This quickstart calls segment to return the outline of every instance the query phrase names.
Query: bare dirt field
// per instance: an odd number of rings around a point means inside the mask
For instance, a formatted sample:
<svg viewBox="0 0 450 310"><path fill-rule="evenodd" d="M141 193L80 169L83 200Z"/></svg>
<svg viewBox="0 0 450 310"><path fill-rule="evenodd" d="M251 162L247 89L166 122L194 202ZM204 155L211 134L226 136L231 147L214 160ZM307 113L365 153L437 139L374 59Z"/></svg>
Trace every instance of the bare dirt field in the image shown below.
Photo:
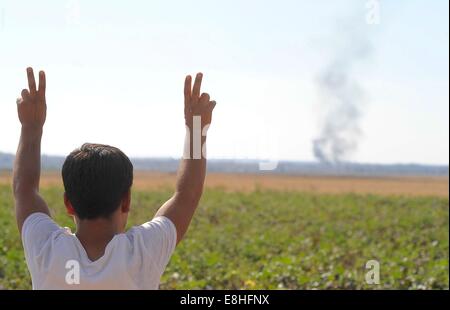
<svg viewBox="0 0 450 310"><path fill-rule="evenodd" d="M207 175L206 187L211 188L222 188L228 191L242 191L246 192L258 189L267 189L287 191L296 191L326 193L352 193L390 195L423 196L432 196L449 197L449 182L448 177L375 177L371 178L353 177L296 176L278 175L235 174L211 173ZM165 187L173 187L176 179L176 174L172 173L149 172L135 171L134 188L141 190L150 189L155 189ZM62 183L59 172L43 172L41 183L42 187L53 185L61 185ZM11 184L11 174L7 172L0 172L0 184Z"/></svg>

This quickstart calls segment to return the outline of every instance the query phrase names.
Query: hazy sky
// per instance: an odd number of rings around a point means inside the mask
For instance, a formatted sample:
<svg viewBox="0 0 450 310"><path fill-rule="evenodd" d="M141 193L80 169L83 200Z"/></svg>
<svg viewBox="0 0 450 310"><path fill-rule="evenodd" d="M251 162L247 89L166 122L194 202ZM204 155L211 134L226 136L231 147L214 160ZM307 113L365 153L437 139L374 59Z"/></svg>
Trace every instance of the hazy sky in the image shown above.
<svg viewBox="0 0 450 310"><path fill-rule="evenodd" d="M362 136L358 149L349 159L360 162L449 164L449 2L445 0L428 1L420 0L381 1L379 25L366 25L367 1L267 1L255 0L237 1L14 1L0 0L0 151L15 152L20 128L16 114L15 100L26 85L25 67L32 65L37 70L46 69L48 114L42 151L49 154L66 154L84 141L114 144L131 156L181 156L184 136L183 105L183 81L186 74L204 73L204 89L218 102L209 134L208 156L218 158L258 158L314 160L311 141L319 135L322 110L318 94L317 78L345 44L354 44L341 26L363 35L372 48L372 53L355 65L352 75L365 90L365 101L360 125Z"/></svg>

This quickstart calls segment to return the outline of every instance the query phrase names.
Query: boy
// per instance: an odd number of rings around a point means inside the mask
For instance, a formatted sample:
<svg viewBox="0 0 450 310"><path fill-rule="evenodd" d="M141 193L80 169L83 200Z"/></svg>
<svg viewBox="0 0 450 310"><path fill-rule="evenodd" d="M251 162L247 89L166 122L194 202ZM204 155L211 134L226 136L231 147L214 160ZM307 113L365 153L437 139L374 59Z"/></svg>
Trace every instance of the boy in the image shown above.
<svg viewBox="0 0 450 310"><path fill-rule="evenodd" d="M131 189L133 178L133 167L127 156L118 149L110 146L97 144L85 144L71 153L66 159L62 171L64 187L64 203L68 212L74 219L77 228L75 234L57 225L52 219L46 203L39 194L41 138L46 117L46 80L44 71L39 72L39 85L37 89L32 68L27 68L29 90L24 89L17 101L19 119L22 125L20 140L14 164L13 188L17 223L22 238L26 260L32 279L33 289L157 289L162 274L175 247L184 236L202 194L207 160L198 150L206 141L205 132L200 132L199 128L207 130L215 104L206 93L200 94L202 74L198 73L191 89L191 76L186 76L184 88L184 112L187 131L185 155L181 161L175 194L159 209L152 220L125 232L128 213L131 208ZM201 137L195 137L195 133L200 133Z"/></svg>

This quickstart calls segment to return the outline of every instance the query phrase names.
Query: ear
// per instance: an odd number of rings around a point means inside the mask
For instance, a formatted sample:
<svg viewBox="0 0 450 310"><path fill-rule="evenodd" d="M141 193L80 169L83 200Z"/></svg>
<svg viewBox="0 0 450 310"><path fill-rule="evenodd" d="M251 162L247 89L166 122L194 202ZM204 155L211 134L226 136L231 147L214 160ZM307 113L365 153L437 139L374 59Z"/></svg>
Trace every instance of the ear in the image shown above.
<svg viewBox="0 0 450 310"><path fill-rule="evenodd" d="M64 203L68 214L72 216L75 216L75 212L71 203L67 196L66 191L64 194Z"/></svg>
<svg viewBox="0 0 450 310"><path fill-rule="evenodd" d="M131 201L131 189L127 191L122 200L121 207L121 211L124 213L128 213L130 211Z"/></svg>

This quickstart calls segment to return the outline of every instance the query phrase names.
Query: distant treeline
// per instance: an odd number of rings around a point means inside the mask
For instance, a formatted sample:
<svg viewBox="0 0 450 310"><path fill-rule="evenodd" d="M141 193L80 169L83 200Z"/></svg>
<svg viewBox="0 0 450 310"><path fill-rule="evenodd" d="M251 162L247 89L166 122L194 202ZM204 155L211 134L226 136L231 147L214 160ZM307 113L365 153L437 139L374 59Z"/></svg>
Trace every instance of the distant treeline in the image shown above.
<svg viewBox="0 0 450 310"><path fill-rule="evenodd" d="M277 163L275 162L261 162L257 160L248 160L238 159L234 160L226 159L210 159L208 162L208 172L214 172L237 173L255 173L278 174L307 175L351 176L444 176L448 177L449 173L449 167L444 165L399 164L372 164L350 163L340 163L336 164L312 162L281 161ZM157 171L164 172L176 172L179 164L179 159L169 158L132 158L132 160L135 170ZM43 155L42 160L42 170L58 170L61 168L65 158L62 156L53 156ZM5 153L0 153L0 170L11 170L13 165L14 155ZM260 170L261 163L263 167L277 167L272 170Z"/></svg>

